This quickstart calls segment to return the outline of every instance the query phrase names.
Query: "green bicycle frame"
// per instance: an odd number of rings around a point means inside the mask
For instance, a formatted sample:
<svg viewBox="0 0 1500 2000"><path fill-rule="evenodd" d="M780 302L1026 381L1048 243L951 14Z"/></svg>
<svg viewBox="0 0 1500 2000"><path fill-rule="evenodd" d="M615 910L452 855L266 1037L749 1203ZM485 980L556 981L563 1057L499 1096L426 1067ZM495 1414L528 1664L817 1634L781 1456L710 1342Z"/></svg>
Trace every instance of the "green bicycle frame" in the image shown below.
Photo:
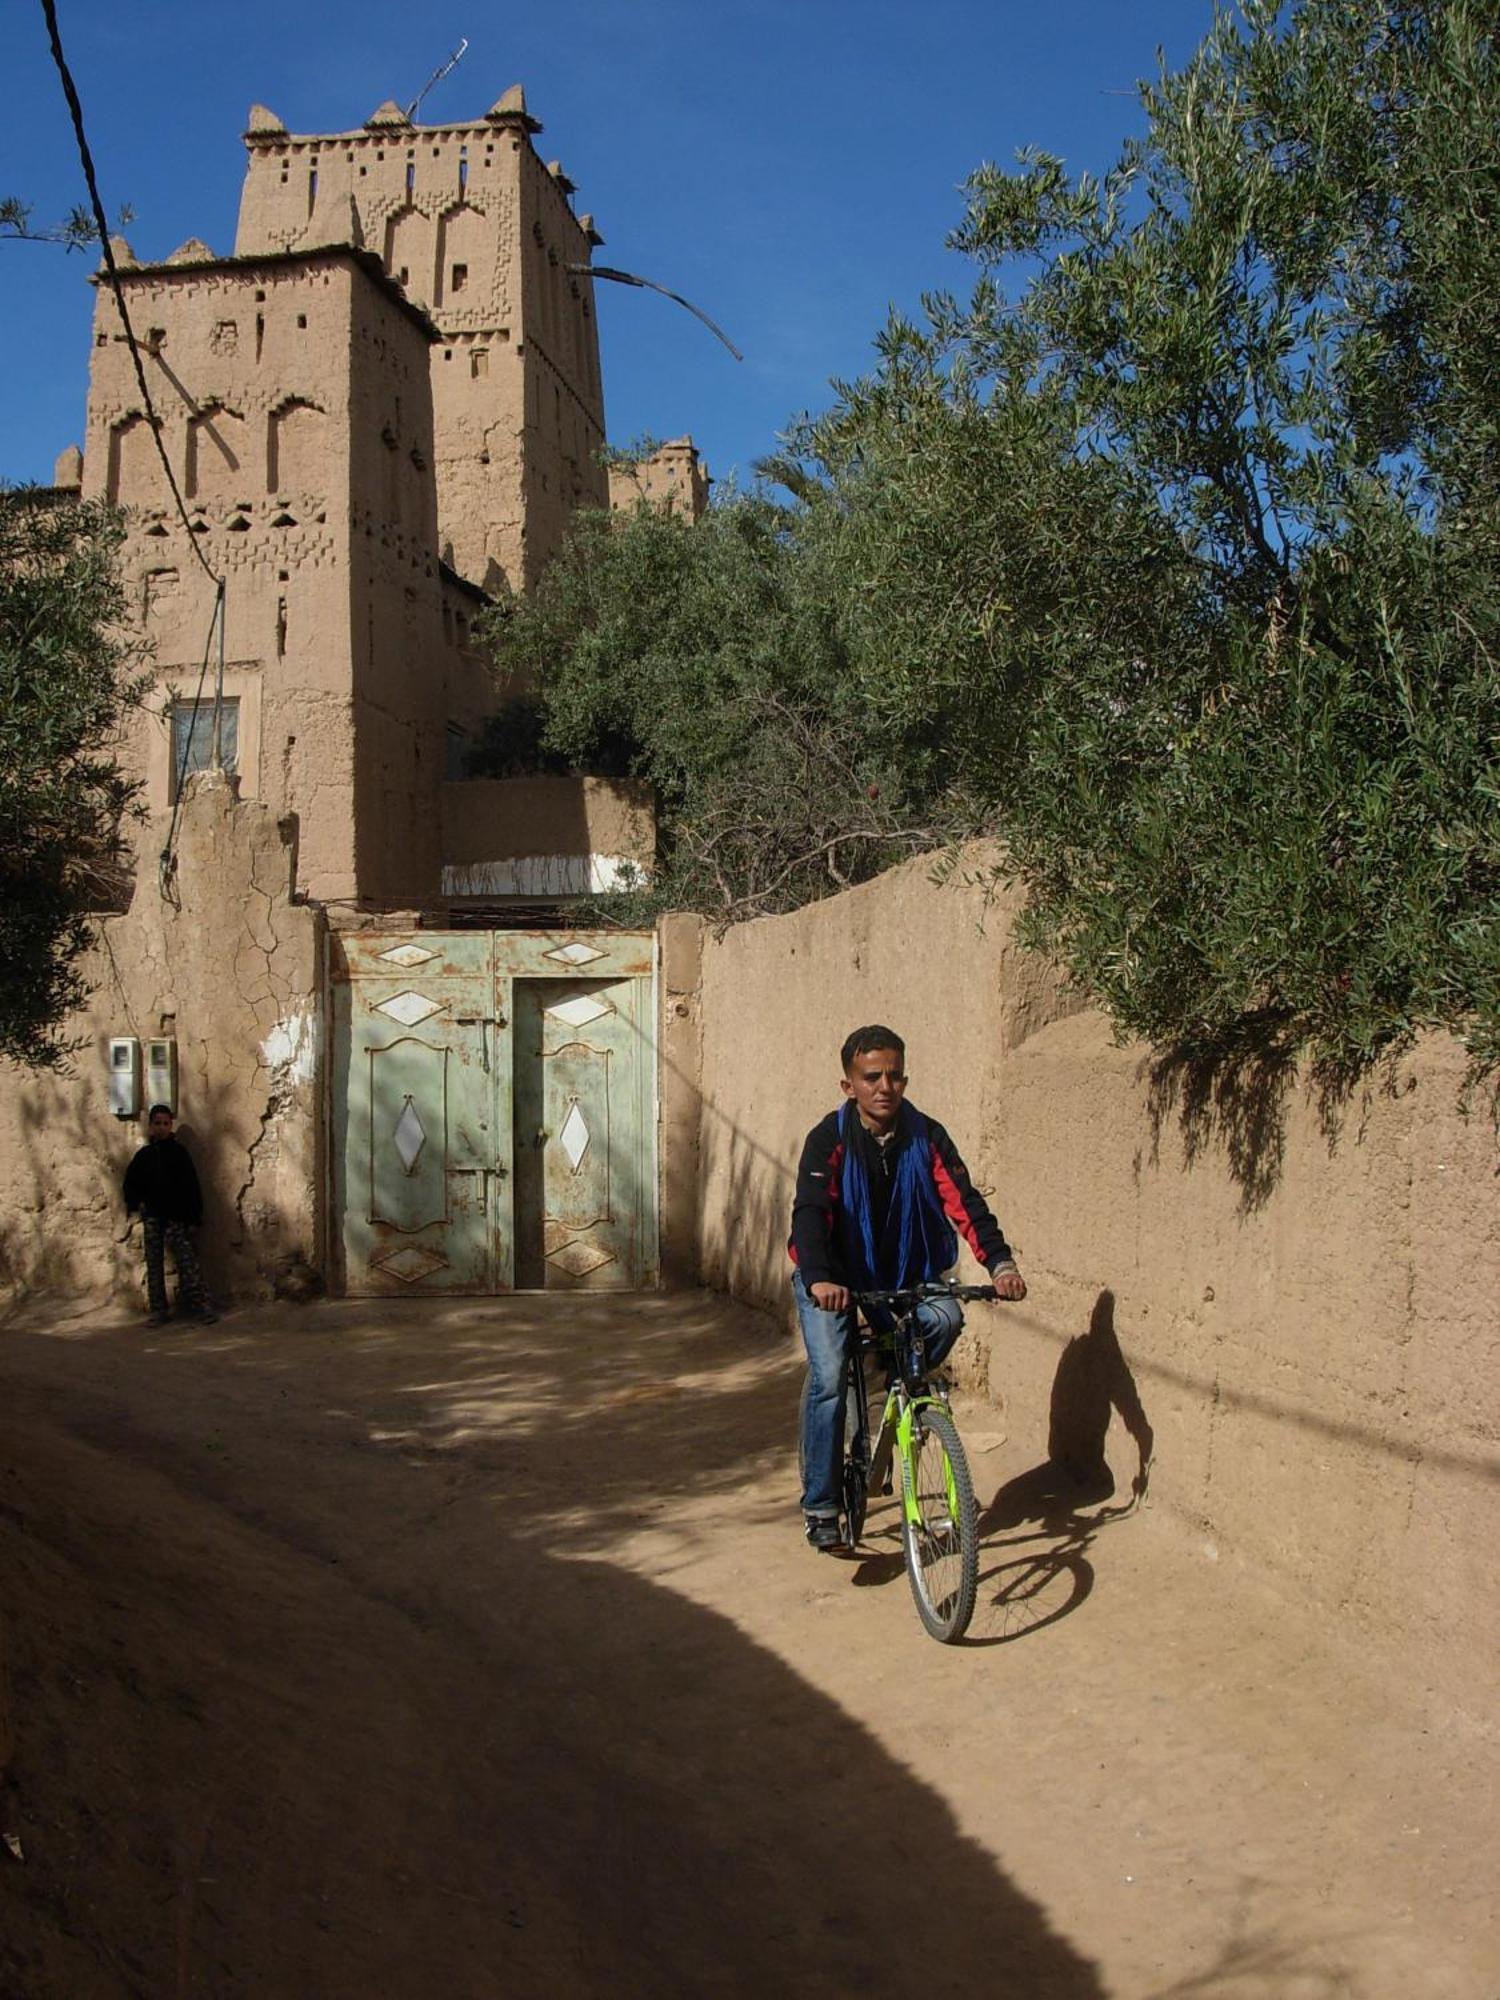
<svg viewBox="0 0 1500 2000"><path fill-rule="evenodd" d="M887 1392L871 1464L871 1479L873 1484L878 1470L883 1470L882 1453L888 1447L894 1449L900 1460L902 1508L905 1519L915 1530L923 1525L915 1489L912 1443L912 1427L917 1412L924 1407L947 1409L942 1399L930 1394L911 1395L893 1383ZM945 1481L950 1516L957 1513L958 1497L951 1466L944 1453Z"/></svg>

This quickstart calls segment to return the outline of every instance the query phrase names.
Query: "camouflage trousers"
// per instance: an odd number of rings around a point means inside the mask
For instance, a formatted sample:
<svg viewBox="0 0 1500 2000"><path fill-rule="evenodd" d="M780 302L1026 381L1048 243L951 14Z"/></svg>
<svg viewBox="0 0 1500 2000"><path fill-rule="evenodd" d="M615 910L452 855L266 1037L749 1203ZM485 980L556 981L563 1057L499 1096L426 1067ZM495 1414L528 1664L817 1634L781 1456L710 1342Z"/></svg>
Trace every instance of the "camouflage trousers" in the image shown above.
<svg viewBox="0 0 1500 2000"><path fill-rule="evenodd" d="M148 1301L151 1312L165 1314L168 1309L165 1268L165 1251L171 1248L177 1271L179 1305L195 1313L208 1311L209 1303L195 1246L188 1225L146 1215L143 1219Z"/></svg>

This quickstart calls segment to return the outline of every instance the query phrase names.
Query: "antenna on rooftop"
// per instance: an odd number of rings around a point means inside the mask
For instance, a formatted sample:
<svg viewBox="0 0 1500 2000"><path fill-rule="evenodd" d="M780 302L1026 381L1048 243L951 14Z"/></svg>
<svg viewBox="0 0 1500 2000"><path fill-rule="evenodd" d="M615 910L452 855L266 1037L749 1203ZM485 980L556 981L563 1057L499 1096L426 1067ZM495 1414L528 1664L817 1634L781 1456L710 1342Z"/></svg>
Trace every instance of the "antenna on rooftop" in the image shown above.
<svg viewBox="0 0 1500 2000"><path fill-rule="evenodd" d="M466 52L469 45L467 38L461 38L459 45L427 80L422 89L406 108L406 117L409 122L415 122L415 115L424 98L456 67Z"/></svg>

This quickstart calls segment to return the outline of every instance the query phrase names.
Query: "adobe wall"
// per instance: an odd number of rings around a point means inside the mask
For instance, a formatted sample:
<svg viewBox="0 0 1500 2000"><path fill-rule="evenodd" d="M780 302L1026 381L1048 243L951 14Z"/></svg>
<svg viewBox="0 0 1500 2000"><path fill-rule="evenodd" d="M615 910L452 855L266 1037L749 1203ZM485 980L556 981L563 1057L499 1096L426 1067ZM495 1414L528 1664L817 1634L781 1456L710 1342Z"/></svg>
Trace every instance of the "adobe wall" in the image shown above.
<svg viewBox="0 0 1500 2000"><path fill-rule="evenodd" d="M0 1069L0 1290L15 1294L46 1287L141 1300L142 1274L139 1224L126 1236L119 1184L127 1160L145 1140L145 1118L121 1124L108 1108L106 1057L110 1035L176 1036L179 1064L179 1132L192 1152L204 1190L203 1259L210 1286L220 1297L265 1295L293 1259L319 1262L321 1034L318 992L321 918L291 897L295 828L262 803L237 800L234 780L192 779L178 826L175 901L162 898L154 865L142 865L129 914L102 920L99 942L83 969L94 991L75 1027L82 1043L67 1075L34 1075ZM142 847L154 857L166 842L167 822L156 819Z"/></svg>
<svg viewBox="0 0 1500 2000"><path fill-rule="evenodd" d="M705 1280L788 1313L784 1247L795 1162L804 1131L837 1100L837 1046L850 1027L877 1019L906 1034L912 1099L946 1122L1017 1247L1032 1293L1021 1308L972 1309L960 1369L1005 1408L1009 1433L1040 1463L1051 1454L1085 1463L1107 1423L1106 1456L1121 1494L1138 1470L1143 1419L1155 1436L1150 1505L1190 1531L1193 1560L1242 1562L1271 1577L1299 1609L1394 1648L1416 1680L1475 1713L1493 1713L1500 1630L1491 1580L1500 1513L1495 1367L1500 1339L1500 1217L1494 1125L1458 1108L1465 1058L1456 1043L1433 1037L1344 1111L1330 1138L1312 1093L1296 1086L1277 1107L1230 1099L1198 1111L1154 1094L1141 1047L1117 1047L1099 1014L1077 1010L1050 971L1010 944L1007 902L988 906L975 886L934 887L920 862L802 913L744 925L702 946L700 1253Z"/></svg>

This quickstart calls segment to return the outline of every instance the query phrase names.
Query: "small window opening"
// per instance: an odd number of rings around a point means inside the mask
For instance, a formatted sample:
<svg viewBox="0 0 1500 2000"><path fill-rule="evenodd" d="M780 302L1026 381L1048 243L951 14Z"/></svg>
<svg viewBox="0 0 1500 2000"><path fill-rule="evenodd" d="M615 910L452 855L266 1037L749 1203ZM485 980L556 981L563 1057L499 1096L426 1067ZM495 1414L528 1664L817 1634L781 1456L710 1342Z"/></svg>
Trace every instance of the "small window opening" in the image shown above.
<svg viewBox="0 0 1500 2000"><path fill-rule="evenodd" d="M316 201L318 182L318 169L314 167L309 170L308 179L308 207L310 213Z"/></svg>
<svg viewBox="0 0 1500 2000"><path fill-rule="evenodd" d="M466 190L468 175L468 161L461 156L459 164L459 187L461 194Z"/></svg>
<svg viewBox="0 0 1500 2000"><path fill-rule="evenodd" d="M306 329L308 323L306 314L298 314L296 323L299 329Z"/></svg>
<svg viewBox="0 0 1500 2000"><path fill-rule="evenodd" d="M455 294L461 291L466 287L468 276L468 269L466 264L456 263L452 266L451 289Z"/></svg>
<svg viewBox="0 0 1500 2000"><path fill-rule="evenodd" d="M174 701L170 712L171 756L170 789L174 802L184 778L210 768L212 756L214 702ZM238 739L239 699L230 696L222 702L220 737L222 765L227 772L234 773L238 771Z"/></svg>
<svg viewBox="0 0 1500 2000"><path fill-rule="evenodd" d="M408 158L405 175L405 186L407 195L410 196L414 192L415 172L414 163Z"/></svg>
<svg viewBox="0 0 1500 2000"><path fill-rule="evenodd" d="M478 348L471 353L471 377L476 379L488 375L488 349Z"/></svg>

